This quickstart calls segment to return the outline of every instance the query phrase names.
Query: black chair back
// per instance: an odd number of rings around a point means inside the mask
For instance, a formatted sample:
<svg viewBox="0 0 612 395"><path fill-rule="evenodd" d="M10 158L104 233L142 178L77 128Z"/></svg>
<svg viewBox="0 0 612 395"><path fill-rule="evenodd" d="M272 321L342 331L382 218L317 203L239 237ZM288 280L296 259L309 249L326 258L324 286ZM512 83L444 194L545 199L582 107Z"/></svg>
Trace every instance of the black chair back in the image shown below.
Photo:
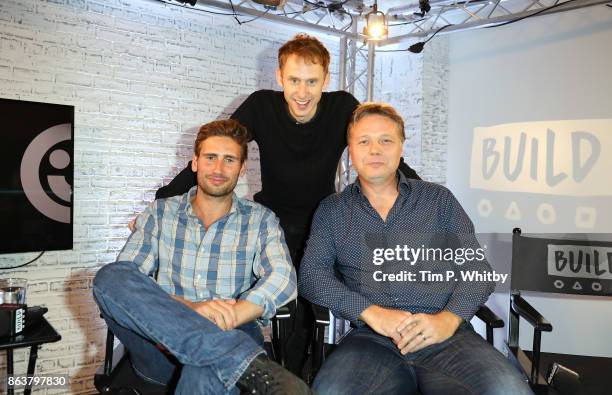
<svg viewBox="0 0 612 395"><path fill-rule="evenodd" d="M612 240L612 234L597 234L597 237L607 241L583 240L578 239L584 234L576 235L569 234L567 239L523 236L519 228L513 230L512 269L511 286L514 291L526 290L539 292L604 296L612 296Z"/></svg>

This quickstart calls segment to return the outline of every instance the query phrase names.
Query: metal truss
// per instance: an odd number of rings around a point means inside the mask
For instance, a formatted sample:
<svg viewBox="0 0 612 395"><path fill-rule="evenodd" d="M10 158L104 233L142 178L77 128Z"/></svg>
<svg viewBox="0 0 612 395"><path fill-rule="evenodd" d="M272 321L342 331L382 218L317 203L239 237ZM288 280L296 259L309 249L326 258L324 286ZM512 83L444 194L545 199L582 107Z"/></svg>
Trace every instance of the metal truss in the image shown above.
<svg viewBox="0 0 612 395"><path fill-rule="evenodd" d="M548 0L442 0L430 0L431 9L426 15L421 15L418 3L392 8L387 11L390 31L394 30L394 35L385 41L384 44L391 44L400 42L407 39L423 38L448 25L440 34L447 34L451 32L498 25L536 15L543 15L572 10L597 5L609 3L611 0L574 0L570 1Z"/></svg>
<svg viewBox="0 0 612 395"><path fill-rule="evenodd" d="M572 10L611 2L608 0L429 0L431 10L424 15L421 11L418 0L412 0L407 4L397 7L391 7L386 10L389 27L389 39L378 42L377 46L397 43L406 40L413 40L429 36L441 27L448 25L440 34L447 34L451 32L501 24L514 20L538 14L542 15ZM197 0L196 7L214 8L236 13L242 17L247 16L339 36L355 41L365 41L366 37L360 33L363 28L365 15L371 10L370 6L364 5L364 0L282 0L279 6L266 6L251 0ZM379 9L383 9L386 0L379 0ZM390 4L397 3L393 0L388 0ZM183 0L162 0L168 2ZM365 0L370 4L375 0Z"/></svg>
<svg viewBox="0 0 612 395"><path fill-rule="evenodd" d="M233 12L242 15L247 15L279 23L344 37L355 39L365 39L362 35L356 34L351 28L356 22L360 15L348 11L342 7L334 8L332 0L321 1L317 0L309 1L298 0L282 1L278 7L262 5L250 0L197 0L196 7L201 6L212 7Z"/></svg>

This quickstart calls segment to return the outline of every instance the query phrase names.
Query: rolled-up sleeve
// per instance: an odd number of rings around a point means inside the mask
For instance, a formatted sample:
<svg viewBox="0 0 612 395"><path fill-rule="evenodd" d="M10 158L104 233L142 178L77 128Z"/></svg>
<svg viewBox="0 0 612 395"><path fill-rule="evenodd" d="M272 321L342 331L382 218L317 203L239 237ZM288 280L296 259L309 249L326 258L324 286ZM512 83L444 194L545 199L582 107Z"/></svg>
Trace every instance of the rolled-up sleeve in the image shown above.
<svg viewBox="0 0 612 395"><path fill-rule="evenodd" d="M373 303L365 296L350 289L336 277L335 268L337 253L333 235L334 211L333 196L324 200L317 210L313 219L310 235L300 269L300 278L299 287L300 295L314 303L329 308L337 316L356 322L363 311Z"/></svg>
<svg viewBox="0 0 612 395"><path fill-rule="evenodd" d="M257 280L251 288L240 295L240 299L246 300L264 308L262 316L264 320L272 318L276 314L276 309L297 298L297 284L296 273L291 260L278 219L271 211L266 210L263 214L258 233L258 245L253 267L253 272Z"/></svg>

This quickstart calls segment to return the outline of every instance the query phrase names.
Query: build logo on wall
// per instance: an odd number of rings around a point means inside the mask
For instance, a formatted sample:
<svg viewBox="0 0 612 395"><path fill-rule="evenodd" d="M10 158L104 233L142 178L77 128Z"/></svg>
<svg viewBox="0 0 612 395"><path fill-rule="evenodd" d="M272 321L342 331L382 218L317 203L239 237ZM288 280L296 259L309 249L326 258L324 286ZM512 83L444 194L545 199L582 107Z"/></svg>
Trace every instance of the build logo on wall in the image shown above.
<svg viewBox="0 0 612 395"><path fill-rule="evenodd" d="M497 222L508 223L507 229L517 225L541 231L549 231L556 228L562 231L610 231L610 219L612 193L612 119L594 119L517 123L475 128L472 148L470 170L470 188L481 190L476 209L480 219L496 217Z"/></svg>
<svg viewBox="0 0 612 395"><path fill-rule="evenodd" d="M73 106L0 99L0 114L2 114L2 141L4 154L0 157L0 220L3 224L0 228L0 253L72 249L72 209L73 159L74 155L73 142L74 108Z"/></svg>

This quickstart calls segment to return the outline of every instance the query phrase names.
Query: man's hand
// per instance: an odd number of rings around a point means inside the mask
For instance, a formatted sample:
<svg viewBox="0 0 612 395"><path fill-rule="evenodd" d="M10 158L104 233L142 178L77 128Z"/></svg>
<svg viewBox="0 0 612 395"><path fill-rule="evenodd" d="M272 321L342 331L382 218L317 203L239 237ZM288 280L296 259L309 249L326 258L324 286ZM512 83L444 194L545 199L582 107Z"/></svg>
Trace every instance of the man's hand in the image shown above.
<svg viewBox="0 0 612 395"><path fill-rule="evenodd" d="M129 222L128 227L132 233L133 231L134 233L135 229L136 221L136 217L134 218Z"/></svg>
<svg viewBox="0 0 612 395"><path fill-rule="evenodd" d="M413 315L409 312L398 310L385 308L375 305L371 305L361 313L360 318L365 322L376 332L384 336L391 337L396 345L402 339L398 328L402 323L407 321Z"/></svg>
<svg viewBox="0 0 612 395"><path fill-rule="evenodd" d="M236 301L231 299L227 300L213 300L197 302L192 303L193 308L196 312L212 321L223 330L229 330L237 327L237 319L236 312L233 305L235 305Z"/></svg>
<svg viewBox="0 0 612 395"><path fill-rule="evenodd" d="M462 322L461 318L448 310L444 310L435 314L429 314L421 313L413 314L399 325L397 329L402 339L396 343L402 354L404 355L410 352L414 352L430 345L442 342L451 337Z"/></svg>
<svg viewBox="0 0 612 395"><path fill-rule="evenodd" d="M239 325L235 308L236 301L232 299L224 300L220 299L196 302L192 302L171 294L172 298L184 304L192 309L205 318L206 318L214 323L223 330L228 330L233 329Z"/></svg>

